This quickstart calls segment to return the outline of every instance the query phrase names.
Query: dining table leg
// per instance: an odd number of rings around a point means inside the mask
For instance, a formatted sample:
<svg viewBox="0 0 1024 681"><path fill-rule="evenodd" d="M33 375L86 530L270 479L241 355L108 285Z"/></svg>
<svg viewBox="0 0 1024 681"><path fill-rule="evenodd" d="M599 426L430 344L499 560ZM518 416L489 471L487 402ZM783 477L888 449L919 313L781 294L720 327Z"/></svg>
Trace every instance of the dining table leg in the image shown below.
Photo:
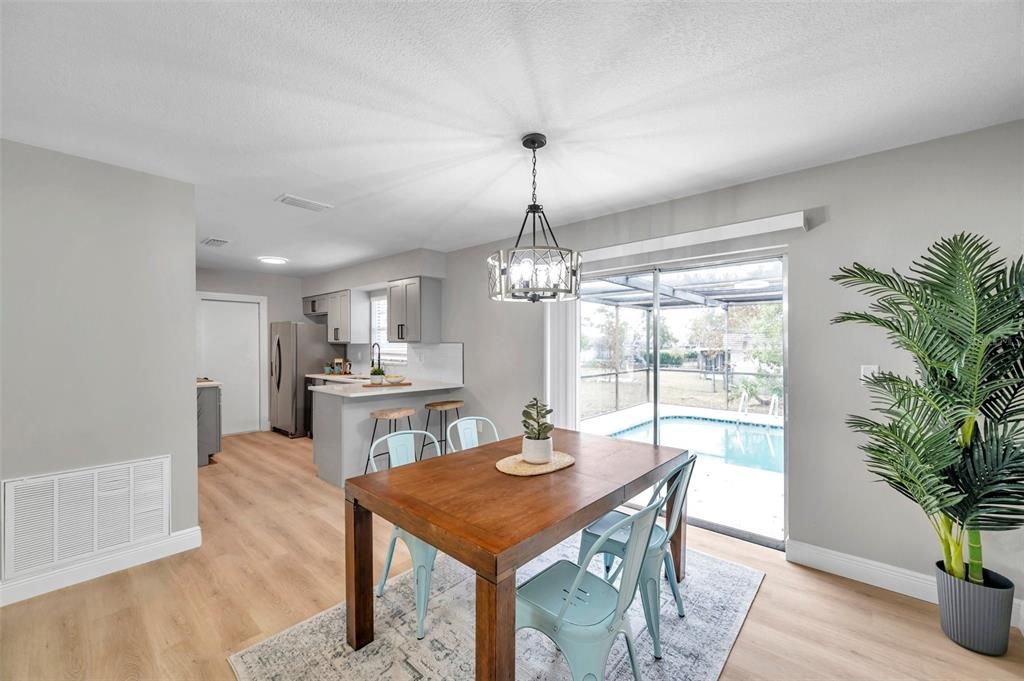
<svg viewBox="0 0 1024 681"><path fill-rule="evenodd" d="M682 506L680 520L670 538L670 553L677 579L680 583L685 578L685 566L686 556L685 552L686 540L686 527L687 511L685 499ZM675 505L680 502L680 497L684 495L678 489L669 500L669 507L666 512L670 518Z"/></svg>
<svg viewBox="0 0 1024 681"><path fill-rule="evenodd" d="M372 512L353 501L346 499L345 508L345 559L347 642L356 651L374 640L374 634Z"/></svg>
<svg viewBox="0 0 1024 681"><path fill-rule="evenodd" d="M494 581L478 573L476 579L476 681L515 681L515 636L516 588L515 571L513 570Z"/></svg>

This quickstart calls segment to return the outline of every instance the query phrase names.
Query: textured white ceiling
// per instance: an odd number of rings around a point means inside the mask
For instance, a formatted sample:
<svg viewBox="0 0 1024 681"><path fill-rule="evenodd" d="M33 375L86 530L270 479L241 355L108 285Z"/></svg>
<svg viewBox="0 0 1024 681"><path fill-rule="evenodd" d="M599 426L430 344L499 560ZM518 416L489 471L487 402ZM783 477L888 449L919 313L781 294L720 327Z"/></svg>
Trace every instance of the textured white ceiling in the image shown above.
<svg viewBox="0 0 1024 681"><path fill-rule="evenodd" d="M529 192L529 160L518 139L525 131L545 131L551 144L539 156L540 197L554 225L1024 117L1022 2L982 3L467 3L199 4L169 3L52 4L3 2L3 135L12 139L196 183L198 238L217 235L232 242L221 250L198 249L201 265L267 270L253 259L260 254L284 255L292 262L274 272L304 274L415 247L447 250L515 235ZM310 213L271 202L282 191L338 205L330 212Z"/></svg>

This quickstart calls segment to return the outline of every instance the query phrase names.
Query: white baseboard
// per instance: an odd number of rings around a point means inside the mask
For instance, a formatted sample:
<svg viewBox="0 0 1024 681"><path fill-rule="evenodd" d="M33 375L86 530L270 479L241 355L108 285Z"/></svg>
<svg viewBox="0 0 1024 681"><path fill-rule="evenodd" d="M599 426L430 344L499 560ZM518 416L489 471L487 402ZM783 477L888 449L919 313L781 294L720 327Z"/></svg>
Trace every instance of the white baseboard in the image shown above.
<svg viewBox="0 0 1024 681"><path fill-rule="evenodd" d="M202 544L201 528L197 526L188 529L174 532L168 536L145 544L132 546L122 551L115 552L39 574L0 582L0 606L4 606L55 590L188 550L197 548Z"/></svg>
<svg viewBox="0 0 1024 681"><path fill-rule="evenodd" d="M786 540L786 557L787 561L803 565L933 603L937 603L937 588L934 575L925 574L852 555L793 540ZM1024 599L1015 598L1011 620L1012 625L1024 632Z"/></svg>

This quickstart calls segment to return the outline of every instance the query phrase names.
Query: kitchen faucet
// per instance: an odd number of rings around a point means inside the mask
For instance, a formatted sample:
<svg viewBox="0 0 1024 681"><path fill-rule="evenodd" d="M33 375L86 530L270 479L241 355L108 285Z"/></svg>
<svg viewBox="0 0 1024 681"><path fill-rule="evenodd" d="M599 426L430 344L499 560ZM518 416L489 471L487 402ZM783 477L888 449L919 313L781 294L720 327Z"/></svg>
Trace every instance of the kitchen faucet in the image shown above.
<svg viewBox="0 0 1024 681"><path fill-rule="evenodd" d="M376 348L377 354L377 362L376 366L379 368L382 366L380 356L381 351L379 343L374 342L371 347L371 370L374 365L372 354L373 352L373 348Z"/></svg>

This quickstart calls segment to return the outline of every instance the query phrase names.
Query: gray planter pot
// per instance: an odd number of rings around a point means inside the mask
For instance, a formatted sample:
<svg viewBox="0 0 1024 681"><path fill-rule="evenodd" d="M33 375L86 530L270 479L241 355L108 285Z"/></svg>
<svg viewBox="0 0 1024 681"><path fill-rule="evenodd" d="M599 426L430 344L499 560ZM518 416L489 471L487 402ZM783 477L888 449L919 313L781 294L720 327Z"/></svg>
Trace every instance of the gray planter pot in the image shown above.
<svg viewBox="0 0 1024 681"><path fill-rule="evenodd" d="M997 656L1005 654L1007 650L1014 593L1014 583L1000 574L984 569L984 585L975 584L965 580L958 579L945 572L942 561L935 563L941 624L944 633L952 640L963 647L982 654Z"/></svg>

